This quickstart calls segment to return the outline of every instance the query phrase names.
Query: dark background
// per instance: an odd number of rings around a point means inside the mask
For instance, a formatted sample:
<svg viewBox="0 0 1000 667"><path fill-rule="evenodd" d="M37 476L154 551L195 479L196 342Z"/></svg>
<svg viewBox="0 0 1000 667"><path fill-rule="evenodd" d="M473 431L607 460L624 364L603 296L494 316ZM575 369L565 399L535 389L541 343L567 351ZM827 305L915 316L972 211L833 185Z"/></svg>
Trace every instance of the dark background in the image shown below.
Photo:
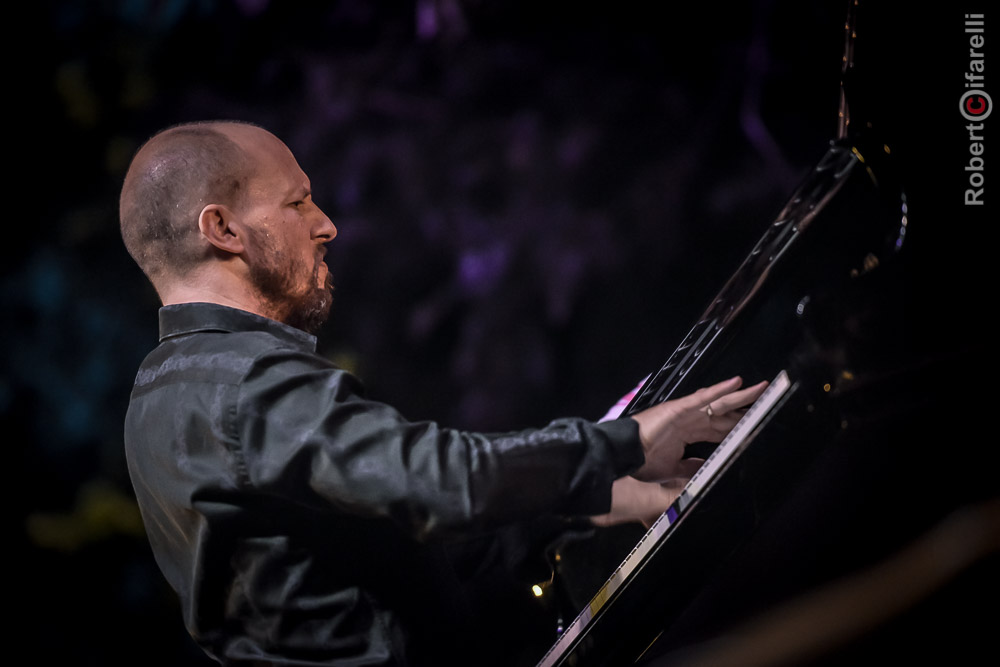
<svg viewBox="0 0 1000 667"><path fill-rule="evenodd" d="M11 490L15 612L30 646L67 664L102 665L139 656L149 665L189 665L198 660L147 548L125 470L120 431L135 368L156 342L156 296L126 255L117 232L117 194L131 154L152 132L180 121L231 118L259 123L286 141L312 180L315 199L340 228L327 259L338 285L334 313L320 338L322 351L363 378L373 396L394 404L406 415L479 430L522 428L570 414L597 418L640 379L660 366L835 135L846 2L614 3L442 1L286 3L265 1L35 2L22 29L33 45L18 57L18 122L7 128L18 155L0 290L4 316L0 397L5 439L14 454ZM990 338L992 228L988 212L960 206L968 139L956 108L968 59L961 15L983 3L964 3L916 16L884 4L860 16L856 67L865 74L858 105L897 149L911 196L912 279L907 288L913 349L957 351L962 364ZM970 407L984 402L986 357L959 377L953 392L967 393ZM948 475L960 459L935 448Z"/></svg>

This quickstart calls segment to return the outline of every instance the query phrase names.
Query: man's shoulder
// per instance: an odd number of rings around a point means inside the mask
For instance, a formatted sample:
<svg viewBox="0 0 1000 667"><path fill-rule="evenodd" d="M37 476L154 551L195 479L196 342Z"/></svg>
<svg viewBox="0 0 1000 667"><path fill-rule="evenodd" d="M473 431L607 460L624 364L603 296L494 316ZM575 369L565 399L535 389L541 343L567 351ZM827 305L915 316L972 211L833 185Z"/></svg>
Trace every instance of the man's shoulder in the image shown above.
<svg viewBox="0 0 1000 667"><path fill-rule="evenodd" d="M135 382L135 390L140 391L160 385L190 382L209 382L217 384L241 384L255 368L291 364L299 368L334 368L331 363L311 350L267 331L262 330L234 331L207 330L166 338L148 355L139 368Z"/></svg>

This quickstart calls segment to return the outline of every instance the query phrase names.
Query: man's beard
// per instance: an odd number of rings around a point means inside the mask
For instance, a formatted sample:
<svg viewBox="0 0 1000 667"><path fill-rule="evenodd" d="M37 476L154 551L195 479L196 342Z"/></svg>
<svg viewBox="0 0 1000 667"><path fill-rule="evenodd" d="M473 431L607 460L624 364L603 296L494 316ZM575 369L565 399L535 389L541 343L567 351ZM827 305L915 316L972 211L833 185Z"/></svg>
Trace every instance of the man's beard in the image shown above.
<svg viewBox="0 0 1000 667"><path fill-rule="evenodd" d="M253 285L263 300L266 308L273 318L312 334L316 334L328 318L332 303L332 294L333 286L329 272L322 287L319 281L320 261L315 262L308 288L305 292L297 292L295 285L294 267L284 260L284 254L279 251L272 251L262 256L267 258L266 262L252 262L249 267L249 275Z"/></svg>

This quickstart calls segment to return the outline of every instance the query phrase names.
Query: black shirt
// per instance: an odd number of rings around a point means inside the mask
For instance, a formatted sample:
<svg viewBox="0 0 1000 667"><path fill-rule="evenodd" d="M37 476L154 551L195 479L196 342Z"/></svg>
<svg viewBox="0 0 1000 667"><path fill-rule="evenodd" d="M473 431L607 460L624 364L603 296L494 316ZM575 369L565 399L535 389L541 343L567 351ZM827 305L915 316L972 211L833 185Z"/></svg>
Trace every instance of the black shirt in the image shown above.
<svg viewBox="0 0 1000 667"><path fill-rule="evenodd" d="M545 515L592 515L608 511L612 481L643 463L636 422L629 418L600 424L571 419L556 421L539 430L489 435L448 430L430 422L410 422L389 406L366 399L358 380L316 353L314 337L278 322L220 305L199 303L164 307L160 312L161 344L145 359L137 375L125 424L125 443L130 473L156 560L179 597L188 630L208 652L229 665L244 661L304 665L376 665L423 663L421 656L448 654L450 639L469 618L452 587L456 573L437 547L457 535L478 535L493 528Z"/></svg>

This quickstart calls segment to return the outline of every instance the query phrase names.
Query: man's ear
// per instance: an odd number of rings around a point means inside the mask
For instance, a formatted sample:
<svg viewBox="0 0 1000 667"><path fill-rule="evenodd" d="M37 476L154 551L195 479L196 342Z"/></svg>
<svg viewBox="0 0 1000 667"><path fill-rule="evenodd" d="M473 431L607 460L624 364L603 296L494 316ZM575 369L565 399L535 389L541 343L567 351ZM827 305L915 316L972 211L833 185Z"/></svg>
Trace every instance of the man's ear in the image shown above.
<svg viewBox="0 0 1000 667"><path fill-rule="evenodd" d="M201 234L207 241L220 250L236 255L244 253L244 245L243 240L238 232L238 225L234 225L236 218L235 214L229 207L219 204L209 204L203 208L198 219L198 223Z"/></svg>

